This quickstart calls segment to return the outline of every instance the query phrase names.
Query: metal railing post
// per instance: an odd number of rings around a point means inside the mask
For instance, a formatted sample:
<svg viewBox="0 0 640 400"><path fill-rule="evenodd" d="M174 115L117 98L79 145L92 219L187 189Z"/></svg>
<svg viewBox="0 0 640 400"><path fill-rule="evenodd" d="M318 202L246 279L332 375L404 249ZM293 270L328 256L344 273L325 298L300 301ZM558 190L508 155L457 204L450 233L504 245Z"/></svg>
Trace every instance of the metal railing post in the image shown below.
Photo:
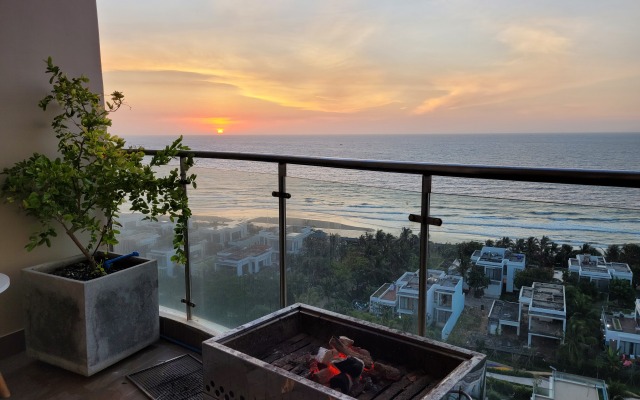
<svg viewBox="0 0 640 400"><path fill-rule="evenodd" d="M192 309L195 305L192 301L191 286L190 263L189 227L189 224L187 220L187 225L184 234L184 247L186 259L184 271L185 275L185 298L180 301L186 305L186 314L187 320L192 320ZM185 166L186 158L181 156L180 159L180 176L182 189L187 195L187 187L188 183L186 174L187 170Z"/></svg>
<svg viewBox="0 0 640 400"><path fill-rule="evenodd" d="M278 163L278 187L279 209L279 246L280 288L280 307L283 308L287 306L286 271L286 200L289 196L286 192L286 163Z"/></svg>
<svg viewBox="0 0 640 400"><path fill-rule="evenodd" d="M421 217L420 224L420 247L419 270L418 314L418 336L425 336L426 330L426 297L427 275L427 267L428 253L430 201L432 176L428 175L422 175Z"/></svg>

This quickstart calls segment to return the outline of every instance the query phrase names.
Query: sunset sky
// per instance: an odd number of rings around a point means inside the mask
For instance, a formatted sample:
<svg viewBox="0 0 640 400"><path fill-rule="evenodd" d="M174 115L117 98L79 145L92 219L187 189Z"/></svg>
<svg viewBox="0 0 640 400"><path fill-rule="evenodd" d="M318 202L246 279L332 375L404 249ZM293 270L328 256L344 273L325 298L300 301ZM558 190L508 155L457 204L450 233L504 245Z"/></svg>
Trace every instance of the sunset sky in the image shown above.
<svg viewBox="0 0 640 400"><path fill-rule="evenodd" d="M239 0L97 0L105 91L123 91L128 105L113 116L115 133L122 135L147 134L223 134L478 133L585 132L640 132L640 0L615 1L411 0L402 1L298 0L243 1Z"/></svg>

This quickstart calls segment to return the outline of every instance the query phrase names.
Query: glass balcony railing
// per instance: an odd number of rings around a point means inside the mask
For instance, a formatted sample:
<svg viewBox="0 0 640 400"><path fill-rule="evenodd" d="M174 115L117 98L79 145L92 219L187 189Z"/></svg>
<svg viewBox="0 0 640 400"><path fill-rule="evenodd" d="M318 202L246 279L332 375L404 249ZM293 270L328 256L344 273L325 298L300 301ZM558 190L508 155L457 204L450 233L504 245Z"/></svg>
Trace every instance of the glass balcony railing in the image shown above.
<svg viewBox="0 0 640 400"><path fill-rule="evenodd" d="M232 328L297 301L446 341L464 316L465 303L491 311L466 294L475 290L470 273L474 264L490 281L476 289L484 289L485 297L497 298L507 292L506 302L523 303L514 280L516 273L532 266L557 268L550 281L561 279L573 251L597 248L602 253L609 244L637 243L640 224L638 210L555 203L539 200L518 200L479 196L471 190L457 195L432 193L432 175L489 181L493 179L513 181L521 192L528 182L543 182L583 188L597 185L610 186L618 190L637 190L640 185L639 173L455 166L278 156L254 154L194 152L199 165L190 171L198 175L198 189L188 192L194 217L189 224L189 269L170 263L171 226L164 222L140 224L133 216L125 216L118 251L135 249L159 260L161 305L169 310L220 330ZM525 303L525 314L509 317L505 304L502 326L520 327L528 309ZM380 185L381 180L369 178L369 174L385 173L390 181L397 175L402 185ZM287 165L296 177L287 176Z"/></svg>
<svg viewBox="0 0 640 400"><path fill-rule="evenodd" d="M395 304L400 300L417 302L418 292L411 293L401 290L406 283L417 285L416 272L419 268L419 225L408 220L408 215L420 213L420 193L387 189L355 184L297 178L287 178L287 190L292 196L287 202L287 287L288 303L301 302L400 329L417 332L416 316L409 312L400 316L395 311Z"/></svg>
<svg viewBox="0 0 640 400"><path fill-rule="evenodd" d="M190 257L190 268L192 313L193 319L204 324L213 324L217 331L235 327L278 309L279 305L278 230L278 201L270 195L277 182L277 175L265 173L252 173L203 167L194 168L192 172L198 175L198 188L190 193L191 208L194 216L189 231L189 242L191 249L198 248L196 257Z"/></svg>

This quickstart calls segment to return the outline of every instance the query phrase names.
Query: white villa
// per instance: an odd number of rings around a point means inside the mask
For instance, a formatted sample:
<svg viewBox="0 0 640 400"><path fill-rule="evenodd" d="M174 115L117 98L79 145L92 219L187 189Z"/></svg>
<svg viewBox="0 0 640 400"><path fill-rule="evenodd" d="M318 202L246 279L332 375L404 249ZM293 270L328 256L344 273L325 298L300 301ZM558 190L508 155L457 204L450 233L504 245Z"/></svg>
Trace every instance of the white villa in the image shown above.
<svg viewBox="0 0 640 400"><path fill-rule="evenodd" d="M627 280L631 284L633 275L629 265L625 263L611 262L607 262L603 256L598 256L586 254L582 254L568 260L568 268L570 273L577 274L581 280L587 280L596 284L600 291L607 291L611 280L616 279Z"/></svg>
<svg viewBox="0 0 640 400"><path fill-rule="evenodd" d="M523 304L498 300L494 300L488 315L488 333L494 335L503 333L506 327L511 327L508 329L515 329L517 335L520 336L520 327L522 311L522 305Z"/></svg>
<svg viewBox="0 0 640 400"><path fill-rule="evenodd" d="M426 309L427 315L427 325L432 325L441 328L441 339L446 340L453 329L464 307L464 296L462 290L463 282L460 276L447 275L443 270L431 270L427 270L427 305ZM400 316L405 315L416 315L418 307L418 296L419 278L418 271L405 273L393 283L386 283L370 296L370 312L377 315L381 315L385 309Z"/></svg>
<svg viewBox="0 0 640 400"><path fill-rule="evenodd" d="M261 269L272 265L272 256L273 250L271 247L263 245L255 245L245 248L231 248L218 252L215 267L216 271L226 268L231 269L236 271L237 276L258 273Z"/></svg>
<svg viewBox="0 0 640 400"><path fill-rule="evenodd" d="M290 254L298 254L303 249L304 241L305 239L313 234L314 230L310 227L301 227L287 226L286 243L286 252ZM273 257L272 262L277 263L279 262L279 230L275 228L273 229L266 229L259 232L257 236L258 243L271 247L273 249L272 256Z"/></svg>
<svg viewBox="0 0 640 400"><path fill-rule="evenodd" d="M486 297L497 298L501 295L503 284L507 292L512 292L516 289L514 285L515 272L524 270L525 266L526 258L524 254L514 253L505 248L484 246L481 250L476 250L471 256L471 261L477 266L483 269L485 276L489 277L491 281L489 285L484 291Z"/></svg>
<svg viewBox="0 0 640 400"><path fill-rule="evenodd" d="M566 330L566 302L564 286L557 284L534 282L532 287L523 286L520 291L519 300L521 307L520 312L528 317L528 346L531 346L533 336L555 339L564 342L564 334Z"/></svg>
<svg viewBox="0 0 640 400"><path fill-rule="evenodd" d="M604 331L605 344L614 349L619 350L620 354L631 360L640 359L640 298L635 301L635 309L632 313L622 312L607 312L603 311L601 319Z"/></svg>
<svg viewBox="0 0 640 400"><path fill-rule="evenodd" d="M174 278L183 274L183 267L170 260L175 254L175 249L171 247L165 247L163 248L156 248L140 254L148 258L155 259L157 260L158 270L160 277L167 277ZM205 250L206 242L200 242L198 243L194 243L190 245L190 261L195 264L196 261L203 259ZM193 268L191 272L195 272Z"/></svg>
<svg viewBox="0 0 640 400"><path fill-rule="evenodd" d="M224 225L213 227L207 227L201 230L203 234L208 240L209 242L225 246L242 239L248 237L248 222L244 221L235 221L227 223Z"/></svg>

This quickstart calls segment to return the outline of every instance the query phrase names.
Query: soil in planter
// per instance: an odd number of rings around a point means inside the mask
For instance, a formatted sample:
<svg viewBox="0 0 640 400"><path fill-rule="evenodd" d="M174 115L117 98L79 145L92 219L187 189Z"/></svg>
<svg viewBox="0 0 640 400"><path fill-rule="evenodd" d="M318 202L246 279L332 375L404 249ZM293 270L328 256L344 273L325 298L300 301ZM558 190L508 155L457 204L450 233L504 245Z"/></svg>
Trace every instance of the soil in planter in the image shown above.
<svg viewBox="0 0 640 400"><path fill-rule="evenodd" d="M91 267L90 263L83 261L74 264L61 267L51 272L51 274L71 279L82 281L87 281L104 276L103 271L109 274L123 270L140 263L139 261L134 258L128 258L116 262L110 265L110 267L106 269L95 269ZM97 256L95 260L99 263L101 263L109 257Z"/></svg>

